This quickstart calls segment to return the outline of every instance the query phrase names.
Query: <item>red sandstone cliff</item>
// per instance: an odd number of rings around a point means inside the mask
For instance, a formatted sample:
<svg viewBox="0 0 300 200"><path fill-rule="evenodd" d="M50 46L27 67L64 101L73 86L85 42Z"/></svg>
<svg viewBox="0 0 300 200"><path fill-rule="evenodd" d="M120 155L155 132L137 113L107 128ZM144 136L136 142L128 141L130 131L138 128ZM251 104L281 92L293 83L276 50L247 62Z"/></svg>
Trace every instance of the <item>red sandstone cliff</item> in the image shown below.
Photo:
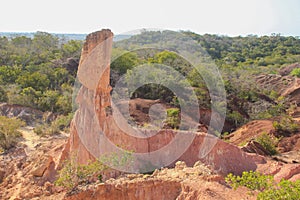
<svg viewBox="0 0 300 200"><path fill-rule="evenodd" d="M84 45L78 71L78 79L82 85L77 96L77 102L79 106L71 126L71 133L70 138L65 148L62 159L66 158L71 152L76 152L79 163L85 163L108 152L120 152L120 147L127 150L132 150L136 159L131 169L122 170L130 172L142 172L151 171L157 168L168 166L173 166L178 159L186 162L188 166L192 166L195 162L199 160L211 166L216 171L222 174L226 174L232 172L239 175L242 171L255 170L258 163L263 163L264 159L254 155L250 155L242 151L237 147L222 141L210 135L203 133L169 130L160 130L154 133L153 130L138 130L128 126L127 120L122 117L116 107L112 104L110 95L111 89L109 84L110 66L110 54L112 46L112 38L113 34L108 30L103 30L88 35ZM112 109L113 113L107 112Z"/></svg>

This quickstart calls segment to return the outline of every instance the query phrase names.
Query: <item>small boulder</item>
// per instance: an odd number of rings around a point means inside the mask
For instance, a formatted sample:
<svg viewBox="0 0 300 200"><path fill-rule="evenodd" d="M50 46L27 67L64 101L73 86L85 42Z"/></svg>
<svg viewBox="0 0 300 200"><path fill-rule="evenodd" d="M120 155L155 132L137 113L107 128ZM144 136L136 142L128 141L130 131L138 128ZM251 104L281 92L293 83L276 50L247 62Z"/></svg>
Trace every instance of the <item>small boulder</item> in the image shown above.
<svg viewBox="0 0 300 200"><path fill-rule="evenodd" d="M246 152L251 153L255 153L259 155L268 156L266 155L271 155L269 151L264 148L261 144L253 140L250 141L243 147L241 149Z"/></svg>
<svg viewBox="0 0 300 200"><path fill-rule="evenodd" d="M175 169L181 170L187 167L186 163L182 161L177 161L175 165Z"/></svg>
<svg viewBox="0 0 300 200"><path fill-rule="evenodd" d="M53 158L52 156L48 156L41 159L41 160L33 170L31 173L33 176L40 177L42 177L46 171L48 169L53 165L54 161L53 162Z"/></svg>

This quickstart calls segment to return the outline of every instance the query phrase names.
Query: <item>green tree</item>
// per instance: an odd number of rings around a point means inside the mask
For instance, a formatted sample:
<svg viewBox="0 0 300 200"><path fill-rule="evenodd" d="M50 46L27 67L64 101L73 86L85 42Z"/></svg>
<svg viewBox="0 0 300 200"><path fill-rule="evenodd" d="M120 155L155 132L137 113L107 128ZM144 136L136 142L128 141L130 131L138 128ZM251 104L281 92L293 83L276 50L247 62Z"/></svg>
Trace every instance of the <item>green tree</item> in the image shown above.
<svg viewBox="0 0 300 200"><path fill-rule="evenodd" d="M27 72L26 72L21 75L20 75L16 81L16 83L21 84L19 85L23 88L31 87L36 90L39 91L43 91L47 90L48 87L50 82L45 74L42 74L38 72L31 73Z"/></svg>
<svg viewBox="0 0 300 200"><path fill-rule="evenodd" d="M273 126L275 130L277 135L280 136L288 136L297 132L299 128L299 127L298 123L293 120L292 117L285 115L278 120L276 120L273 122Z"/></svg>
<svg viewBox="0 0 300 200"><path fill-rule="evenodd" d="M56 111L56 103L59 97L59 93L57 91L51 90L47 90L47 91L43 93L43 94L39 99L38 103L39 107L40 108L44 111L49 111L53 112Z"/></svg>
<svg viewBox="0 0 300 200"><path fill-rule="evenodd" d="M242 176L236 176L231 173L230 173L226 176L225 180L229 185L233 187L233 189L236 189L241 186L244 186L252 190L257 190L262 191L271 187L274 183L273 177L271 176L262 175L261 173L252 171L244 171L242 174Z"/></svg>
<svg viewBox="0 0 300 200"><path fill-rule="evenodd" d="M140 63L140 61L136 53L132 52L128 52L116 58L111 64L111 69L116 71L120 74L124 74L128 71L127 70L131 69L136 66Z"/></svg>
<svg viewBox="0 0 300 200"><path fill-rule="evenodd" d="M35 57L34 60L34 64L38 64L45 63L52 60L57 59L61 57L61 52L59 52L59 38L49 33L43 32L37 32L34 36L33 40L32 41L32 52Z"/></svg>
<svg viewBox="0 0 300 200"><path fill-rule="evenodd" d="M231 111L233 112L229 112L227 115L227 118L231 121L233 121L236 127L237 127L245 121L244 117L238 112L236 111Z"/></svg>
<svg viewBox="0 0 300 200"><path fill-rule="evenodd" d="M22 105L36 108L38 104L38 100L41 96L41 92L40 91L36 91L34 88L30 87L25 87L27 88L22 89L19 95L19 98L15 99L15 103Z"/></svg>
<svg viewBox="0 0 300 200"><path fill-rule="evenodd" d="M3 85L7 84L11 84L15 83L15 82L21 73L21 69L19 67L13 66L14 67L10 66L1 66L0 69L0 83L5 84Z"/></svg>
<svg viewBox="0 0 300 200"><path fill-rule="evenodd" d="M65 44L63 44L62 49L63 53L63 57L67 58L74 57L75 57L79 58L80 56L82 45L82 41L72 40L69 41Z"/></svg>

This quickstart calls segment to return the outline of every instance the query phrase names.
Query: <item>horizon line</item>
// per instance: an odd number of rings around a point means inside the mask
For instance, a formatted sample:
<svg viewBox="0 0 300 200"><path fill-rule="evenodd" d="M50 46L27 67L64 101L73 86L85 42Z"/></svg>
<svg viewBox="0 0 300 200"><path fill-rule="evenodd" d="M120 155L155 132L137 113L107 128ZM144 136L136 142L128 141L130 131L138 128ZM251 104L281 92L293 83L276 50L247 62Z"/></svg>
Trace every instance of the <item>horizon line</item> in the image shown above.
<svg viewBox="0 0 300 200"><path fill-rule="evenodd" d="M189 30L183 30L179 29L181 30L177 30L174 32L190 32L195 33L199 35L206 35L204 34L212 35L232 37L241 37L256 36L260 37L267 36L278 35L286 37L300 37L300 33L299 35L280 33L279 32L265 33L256 33L236 34L220 33L204 32L200 33L195 31ZM43 32L56 35L72 35L70 34L77 35L87 35L96 31L88 32L90 33L68 32L56 32L48 31L39 30L35 31L0 31L0 33L9 34L34 34L39 32ZM115 35L137 35L136 32L134 33L131 31L127 32L121 33L115 33ZM140 31L144 30L149 31L164 31L164 29L162 29L158 30L144 29L137 29ZM169 31L173 31L175 30L171 30ZM169 30L167 29L165 29L165 30ZM103 29L98 29L101 30ZM142 32L138 33L139 34Z"/></svg>

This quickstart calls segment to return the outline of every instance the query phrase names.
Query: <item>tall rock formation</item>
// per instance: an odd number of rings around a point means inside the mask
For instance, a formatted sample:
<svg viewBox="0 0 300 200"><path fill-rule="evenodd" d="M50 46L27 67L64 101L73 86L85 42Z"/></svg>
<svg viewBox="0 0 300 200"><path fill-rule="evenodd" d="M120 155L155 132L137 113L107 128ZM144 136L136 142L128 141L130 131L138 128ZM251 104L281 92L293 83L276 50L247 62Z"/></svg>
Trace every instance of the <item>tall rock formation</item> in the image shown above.
<svg viewBox="0 0 300 200"><path fill-rule="evenodd" d="M71 135L62 155L63 160L73 152L77 154L78 163L86 163L105 154L115 152L120 153L123 149L133 151L134 160L131 166L123 167L116 167L116 170L130 172L148 172L160 167L173 166L176 161L180 160L185 161L188 166L192 166L196 161L200 160L204 163L211 166L214 170L222 174L232 172L236 174L240 174L244 171L257 169L257 163L263 163L264 159L257 156L248 154L242 151L237 147L222 141L209 134L186 131L164 130L147 130L131 127L111 100L110 94L112 89L109 84L110 74L110 59L112 46L113 34L110 30L103 30L88 35L84 44L78 70L78 79L81 84L76 100L78 108L71 125Z"/></svg>

